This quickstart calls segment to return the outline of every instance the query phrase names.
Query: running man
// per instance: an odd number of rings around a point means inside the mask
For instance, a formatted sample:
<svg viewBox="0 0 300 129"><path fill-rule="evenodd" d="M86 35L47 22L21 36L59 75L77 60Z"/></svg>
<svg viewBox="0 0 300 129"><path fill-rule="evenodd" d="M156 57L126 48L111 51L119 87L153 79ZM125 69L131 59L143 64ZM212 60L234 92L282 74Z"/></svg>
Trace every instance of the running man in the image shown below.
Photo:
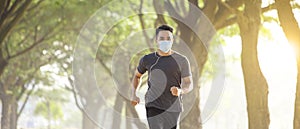
<svg viewBox="0 0 300 129"><path fill-rule="evenodd" d="M172 50L171 48L173 44L173 28L167 25L160 25L156 30L156 42L158 46L157 51L147 55L143 56L140 60L132 81L133 86L131 102L134 106L140 102L140 98L136 96L136 90L140 84L140 80L142 75L148 70L148 88L147 92L145 96L145 103L147 119L150 129L176 129L179 122L179 118L180 114L183 110L182 95L190 92L193 88L192 76L188 59L184 56L177 52Z"/></svg>

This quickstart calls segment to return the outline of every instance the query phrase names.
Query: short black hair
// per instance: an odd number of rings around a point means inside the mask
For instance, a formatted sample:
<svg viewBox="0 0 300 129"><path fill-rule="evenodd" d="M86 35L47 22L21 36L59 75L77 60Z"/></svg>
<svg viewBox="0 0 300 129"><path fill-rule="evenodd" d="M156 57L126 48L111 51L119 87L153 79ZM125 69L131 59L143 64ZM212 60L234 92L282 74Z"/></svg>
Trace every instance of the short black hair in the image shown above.
<svg viewBox="0 0 300 129"><path fill-rule="evenodd" d="M173 28L171 26L167 25L164 24L164 25L159 26L156 30L156 37L160 31L171 31L169 32L173 33Z"/></svg>

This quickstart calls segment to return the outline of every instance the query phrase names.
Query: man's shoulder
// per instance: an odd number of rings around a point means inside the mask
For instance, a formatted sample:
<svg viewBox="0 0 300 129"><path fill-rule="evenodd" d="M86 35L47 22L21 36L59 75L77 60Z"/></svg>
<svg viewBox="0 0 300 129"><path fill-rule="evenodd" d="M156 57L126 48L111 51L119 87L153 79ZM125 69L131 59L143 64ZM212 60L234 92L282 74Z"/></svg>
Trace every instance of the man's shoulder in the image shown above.
<svg viewBox="0 0 300 129"><path fill-rule="evenodd" d="M153 52L148 54L147 54L142 57L144 58L151 58L155 57L155 52Z"/></svg>
<svg viewBox="0 0 300 129"><path fill-rule="evenodd" d="M156 57L155 52L151 52L153 53L146 54L141 58L143 61L147 61L151 60Z"/></svg>
<svg viewBox="0 0 300 129"><path fill-rule="evenodd" d="M173 57L180 59L185 59L186 61L187 57L186 56L176 51L174 51Z"/></svg>

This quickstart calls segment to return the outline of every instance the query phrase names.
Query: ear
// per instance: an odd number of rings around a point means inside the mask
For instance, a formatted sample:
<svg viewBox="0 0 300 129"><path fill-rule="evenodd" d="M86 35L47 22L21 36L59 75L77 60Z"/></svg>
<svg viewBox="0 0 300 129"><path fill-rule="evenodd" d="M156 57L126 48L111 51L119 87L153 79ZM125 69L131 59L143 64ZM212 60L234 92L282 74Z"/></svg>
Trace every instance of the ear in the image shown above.
<svg viewBox="0 0 300 129"><path fill-rule="evenodd" d="M175 36L173 34L171 39L172 43L175 39Z"/></svg>
<svg viewBox="0 0 300 129"><path fill-rule="evenodd" d="M156 44L158 44L158 38L156 36L155 39Z"/></svg>
<svg viewBox="0 0 300 129"><path fill-rule="evenodd" d="M158 42L156 37L153 43L154 46L158 46Z"/></svg>

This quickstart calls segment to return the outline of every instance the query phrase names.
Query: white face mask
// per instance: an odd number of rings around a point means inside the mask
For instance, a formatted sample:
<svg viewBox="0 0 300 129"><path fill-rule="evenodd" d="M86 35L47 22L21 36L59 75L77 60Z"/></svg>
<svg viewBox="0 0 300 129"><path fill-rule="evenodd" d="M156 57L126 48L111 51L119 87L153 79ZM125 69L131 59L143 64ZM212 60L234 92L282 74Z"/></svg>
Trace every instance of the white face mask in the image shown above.
<svg viewBox="0 0 300 129"><path fill-rule="evenodd" d="M159 48L162 52L166 53L171 50L172 44L172 42L170 41L160 41L158 42Z"/></svg>

